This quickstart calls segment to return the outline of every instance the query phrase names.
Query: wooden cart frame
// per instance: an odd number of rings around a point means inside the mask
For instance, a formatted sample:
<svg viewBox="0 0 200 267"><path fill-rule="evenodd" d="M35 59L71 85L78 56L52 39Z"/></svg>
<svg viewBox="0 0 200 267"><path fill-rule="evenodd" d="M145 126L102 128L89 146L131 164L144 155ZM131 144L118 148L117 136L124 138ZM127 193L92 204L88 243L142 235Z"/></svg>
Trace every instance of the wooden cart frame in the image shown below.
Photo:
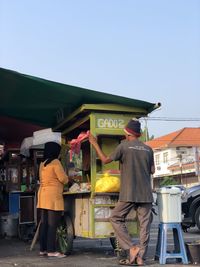
<svg viewBox="0 0 200 267"><path fill-rule="evenodd" d="M118 200L118 193L95 193L95 187L96 181L102 177L107 168L116 169L117 163L119 168L119 163L114 162L101 166L101 170L99 172L99 161L95 151L87 139L88 144L90 147L90 176L91 190L89 191L72 193L70 192L64 192L65 212L61 225L58 229L58 240L61 251L67 254L71 252L73 247L73 241L74 237L97 238L110 238L114 248L116 248L116 241L114 237L114 232L110 223L109 220L110 213ZM61 130L64 141L76 137L83 131L90 130L91 133L99 139L103 140L101 144L103 151L107 154L111 152L117 144L116 141L124 136L124 127L132 117L137 117L146 116L145 110L137 108L132 108L119 105L112 105L102 104L92 105L91 104L82 106L70 116L61 124L57 126L55 130ZM138 225L134 210L126 219L126 223L129 231L132 236L136 236L138 233Z"/></svg>

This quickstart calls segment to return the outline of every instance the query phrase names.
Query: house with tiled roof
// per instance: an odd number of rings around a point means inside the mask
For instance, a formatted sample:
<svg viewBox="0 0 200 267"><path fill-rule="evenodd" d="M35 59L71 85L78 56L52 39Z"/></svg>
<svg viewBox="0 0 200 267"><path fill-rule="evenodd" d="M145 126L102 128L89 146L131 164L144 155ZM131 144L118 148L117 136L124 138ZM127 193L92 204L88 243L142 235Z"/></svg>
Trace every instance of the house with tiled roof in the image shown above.
<svg viewBox="0 0 200 267"><path fill-rule="evenodd" d="M155 170L155 174L153 176L153 188L159 187L162 182L164 178L169 177L174 179L178 184L182 184L187 187L191 186L200 182L200 128L184 128L179 130L152 140L145 143L154 149Z"/></svg>

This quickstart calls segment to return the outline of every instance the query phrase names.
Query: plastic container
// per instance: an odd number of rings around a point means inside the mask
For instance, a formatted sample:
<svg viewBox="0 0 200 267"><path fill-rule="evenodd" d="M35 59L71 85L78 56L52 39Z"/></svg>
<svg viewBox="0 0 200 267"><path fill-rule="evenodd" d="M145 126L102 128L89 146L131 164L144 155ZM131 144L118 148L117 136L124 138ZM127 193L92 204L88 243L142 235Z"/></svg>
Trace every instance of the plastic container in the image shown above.
<svg viewBox="0 0 200 267"><path fill-rule="evenodd" d="M194 242L189 242L185 243L186 247L187 254L188 258L189 261L193 264L199 265L200 263L200 241L192 241Z"/></svg>
<svg viewBox="0 0 200 267"><path fill-rule="evenodd" d="M40 131L35 131L33 134L33 145L38 145L45 144L47 142L58 142L56 143L61 144L61 132L53 132L51 128L46 128L48 129L38 130Z"/></svg>
<svg viewBox="0 0 200 267"><path fill-rule="evenodd" d="M178 188L172 187L170 188L165 187L158 189L157 192L158 209L159 217L160 222L165 223L179 223L182 221L181 210L181 190Z"/></svg>
<svg viewBox="0 0 200 267"><path fill-rule="evenodd" d="M5 214L0 217L0 230L1 236L8 237L17 237L18 235L18 227L19 219L18 214Z"/></svg>

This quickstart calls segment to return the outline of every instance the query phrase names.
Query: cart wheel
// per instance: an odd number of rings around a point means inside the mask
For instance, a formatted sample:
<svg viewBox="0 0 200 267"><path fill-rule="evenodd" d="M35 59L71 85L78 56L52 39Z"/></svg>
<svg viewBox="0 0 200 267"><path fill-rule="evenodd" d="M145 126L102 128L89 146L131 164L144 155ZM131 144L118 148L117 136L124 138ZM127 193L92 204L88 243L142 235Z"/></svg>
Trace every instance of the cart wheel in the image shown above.
<svg viewBox="0 0 200 267"><path fill-rule="evenodd" d="M22 241L27 241L32 240L32 239L34 236L35 229L35 225L33 224L19 224L18 229L18 233L19 239L24 240Z"/></svg>
<svg viewBox="0 0 200 267"><path fill-rule="evenodd" d="M59 248L61 252L67 255L71 254L71 253L73 249L74 230L73 224L71 219L69 215L67 214L66 214L62 217L61 222L57 229L57 243Z"/></svg>
<svg viewBox="0 0 200 267"><path fill-rule="evenodd" d="M110 242L114 250L116 250L118 247L118 242L116 238L117 237L110 237Z"/></svg>
<svg viewBox="0 0 200 267"><path fill-rule="evenodd" d="M117 239L115 238L117 237L110 237L110 242L112 246L115 251L116 255L117 255L118 259L126 258L127 256L127 252L121 248Z"/></svg>

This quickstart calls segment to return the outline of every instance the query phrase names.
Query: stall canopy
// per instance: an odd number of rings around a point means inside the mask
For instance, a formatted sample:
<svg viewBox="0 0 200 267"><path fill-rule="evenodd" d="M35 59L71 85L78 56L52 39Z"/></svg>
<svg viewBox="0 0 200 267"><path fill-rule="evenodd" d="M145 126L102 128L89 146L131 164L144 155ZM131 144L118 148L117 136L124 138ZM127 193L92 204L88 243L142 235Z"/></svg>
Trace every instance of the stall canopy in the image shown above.
<svg viewBox="0 0 200 267"><path fill-rule="evenodd" d="M32 76L23 74L18 72L2 68L0 68L0 139L6 138L6 131L5 126L10 131L8 124L10 119L10 126L13 130L13 126L11 118L21 122L19 123L26 123L31 129L36 128L54 127L61 119L67 116L80 106L83 104L118 104L126 106L140 108L144 110L146 114L147 114L158 107L156 104L148 102L110 94L87 89L55 82ZM23 133L24 126L22 130Z"/></svg>

